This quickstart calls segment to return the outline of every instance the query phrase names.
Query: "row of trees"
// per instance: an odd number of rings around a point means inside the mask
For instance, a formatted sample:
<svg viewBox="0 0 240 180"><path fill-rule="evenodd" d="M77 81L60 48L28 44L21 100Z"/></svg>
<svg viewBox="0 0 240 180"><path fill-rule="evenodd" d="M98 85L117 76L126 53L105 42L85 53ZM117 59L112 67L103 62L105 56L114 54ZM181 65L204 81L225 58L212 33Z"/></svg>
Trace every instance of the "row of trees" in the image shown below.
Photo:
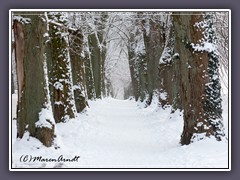
<svg viewBox="0 0 240 180"><path fill-rule="evenodd" d="M45 145L50 147L53 143L56 135L54 129L56 123L63 122L77 117L77 113L82 112L85 107L88 106L87 100L90 99L100 98L105 95L104 74L103 70L104 66L105 47L102 38L102 32L96 29L103 24L99 22L99 18L104 18L104 14L100 14L93 19L90 19L95 27L91 27L89 24L83 28L79 28L80 25L76 19L75 14L62 13L58 12L19 12L13 14L13 24L14 40L13 44L16 63L16 68L18 84L17 133L18 138L23 138L25 131L29 131L30 135L39 139ZM81 18L80 14L77 18ZM70 22L69 18L72 18Z"/></svg>
<svg viewBox="0 0 240 180"><path fill-rule="evenodd" d="M17 12L13 14L13 30L14 34L13 49L14 58L16 62L16 70L18 86L18 104L17 119L18 137L22 138L25 131L29 131L30 135L36 137L46 146L50 146L54 143L55 131L55 123L63 122L77 117L77 113L82 112L88 104L86 100L110 96L114 96L114 89L109 74L112 63L106 62L108 56L114 50L125 55L128 59L129 71L131 79L131 83L124 87L124 97L134 96L136 100L143 101L147 106L151 104L154 93L159 95L159 104L164 108L168 105L172 106L173 110L180 109L184 110L184 127L181 139L181 144L189 144L195 138L202 138L198 135L208 136L214 135L219 141L224 134L221 115L222 111L221 106L219 64L224 62L223 70L227 72L226 57L218 55L225 46L217 47L217 43L220 32L222 38L227 35L215 27L217 18L216 13L190 12L127 12L121 13L103 12Z"/></svg>
<svg viewBox="0 0 240 180"><path fill-rule="evenodd" d="M218 37L222 38L228 34L226 31L223 36L223 31L218 31L220 27L216 27L216 20L218 17L215 13L191 12L155 13L154 12L148 13L138 12L131 14L129 19L134 26L129 27L128 49L129 61L132 83L133 94L136 100L144 101L148 107L151 103L154 93L159 94L159 102L163 108L167 105L171 105L173 110L180 109L184 110L184 127L181 139L181 144L189 144L195 139L200 139L205 136L209 136L214 135L219 141L224 136L222 120L221 93L220 76L219 71L220 61L227 73L227 57L223 58L219 52L227 52L229 48L222 45L217 45ZM229 42L225 40L225 46Z"/></svg>

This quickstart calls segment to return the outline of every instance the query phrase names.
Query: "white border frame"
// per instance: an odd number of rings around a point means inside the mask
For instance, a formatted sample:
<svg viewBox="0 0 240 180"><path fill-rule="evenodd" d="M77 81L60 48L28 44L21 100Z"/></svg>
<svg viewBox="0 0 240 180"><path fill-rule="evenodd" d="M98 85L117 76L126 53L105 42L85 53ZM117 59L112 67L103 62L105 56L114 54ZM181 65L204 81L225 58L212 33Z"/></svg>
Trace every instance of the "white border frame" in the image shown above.
<svg viewBox="0 0 240 180"><path fill-rule="evenodd" d="M229 9L10 9L9 12L9 171L231 171L231 10ZM210 169L210 168L204 169L206 168L197 169L199 168L191 169L187 168L165 169L161 168L157 169L153 169L149 168L143 169L135 168L137 169L126 169L108 168L100 169L102 168L96 169L97 168L91 169L66 168L54 169L48 169L42 168L44 169L36 168L30 169L26 168L22 169L12 168L12 114L12 105L11 82L11 70L12 64L11 60L12 56L11 50L12 42L11 43L12 37L11 38L12 30L12 12L18 12L21 11L31 11L35 12L40 11L50 12L48 11L63 12L61 11L70 12L74 11L79 12L90 12L88 11L97 12L135 12L139 11L146 12L162 12L187 11L185 12L193 11L216 12L229 12L229 50L228 79L228 139L228 156L229 168L224 169L218 168L220 169L214 168Z"/></svg>

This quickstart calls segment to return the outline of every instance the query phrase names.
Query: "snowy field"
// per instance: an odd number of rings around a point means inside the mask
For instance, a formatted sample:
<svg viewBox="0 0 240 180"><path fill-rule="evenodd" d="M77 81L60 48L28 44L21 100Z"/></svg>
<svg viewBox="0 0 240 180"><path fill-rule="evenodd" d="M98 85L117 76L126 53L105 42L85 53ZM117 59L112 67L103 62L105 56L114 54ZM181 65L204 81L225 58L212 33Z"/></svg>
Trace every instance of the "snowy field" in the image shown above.
<svg viewBox="0 0 240 180"><path fill-rule="evenodd" d="M102 100L89 101L90 108L85 113L79 114L78 118L65 123L60 123L56 125L57 135L56 144L61 148L56 148L52 147L48 148L44 147L37 139L30 137L27 132L21 140L16 138L16 121L12 120L12 156L13 168L228 168L228 141L224 140L220 142L209 138L196 142L187 146L183 146L179 145L181 133L183 128L182 112L177 111L172 115L170 109L161 109L157 108L157 100L153 101L152 105L147 108L142 108L140 104L132 100L119 100L110 98L106 98ZM57 159L60 157L71 159L77 156L81 156L76 162L29 162L27 159L41 156L46 159ZM228 107L227 96L224 96L223 106L224 110L223 115L226 134L228 131ZM12 107L13 113L13 117L16 117L16 104L17 98L14 93ZM21 159L25 157L26 163Z"/></svg>

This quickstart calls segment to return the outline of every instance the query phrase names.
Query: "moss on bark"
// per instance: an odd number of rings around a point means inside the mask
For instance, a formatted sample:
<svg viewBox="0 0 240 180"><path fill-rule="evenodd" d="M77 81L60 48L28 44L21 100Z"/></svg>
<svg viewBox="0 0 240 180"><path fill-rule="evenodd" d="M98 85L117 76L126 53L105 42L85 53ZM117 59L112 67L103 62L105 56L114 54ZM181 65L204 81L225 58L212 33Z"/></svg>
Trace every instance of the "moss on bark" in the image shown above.
<svg viewBox="0 0 240 180"><path fill-rule="evenodd" d="M45 104L47 103L47 93L45 89L47 88L46 81L44 74L43 64L44 60L45 44L43 35L47 31L46 24L41 17L41 13L37 12L36 15L21 15L25 18L30 18L31 22L28 24L24 24L18 21L14 21L16 48L17 74L18 78L19 92L18 108L17 117L17 136L22 138L25 132L29 131L30 135L39 139L43 144L50 147L53 141L54 128L49 128L41 129L37 128L35 124L39 119L39 114L42 108L45 108Z"/></svg>

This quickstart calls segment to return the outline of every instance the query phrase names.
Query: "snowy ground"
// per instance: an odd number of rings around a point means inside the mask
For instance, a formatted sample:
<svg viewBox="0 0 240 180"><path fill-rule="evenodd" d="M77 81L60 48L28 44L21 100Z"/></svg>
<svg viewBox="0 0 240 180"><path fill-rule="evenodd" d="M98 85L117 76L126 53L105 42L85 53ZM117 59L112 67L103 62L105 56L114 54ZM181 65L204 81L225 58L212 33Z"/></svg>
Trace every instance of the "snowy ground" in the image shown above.
<svg viewBox="0 0 240 180"><path fill-rule="evenodd" d="M27 132L22 140L16 139L16 121L13 119L12 128L12 146L13 168L41 168L50 168L54 167L71 168L154 168L228 168L228 144L227 140L220 142L209 138L183 147L179 143L183 126L182 113L178 111L170 115L170 109L164 110L157 108L157 103L153 103L149 108L141 108L138 103L131 100L118 100L110 98L106 99L89 102L91 108L85 113L79 115L77 119L64 123L57 124L57 142L60 148L56 149L54 147L48 148L44 147L36 138L29 137ZM80 156L78 162L28 162L29 157L39 157L57 159L61 154L65 158L73 159L76 156ZM224 96L224 110L223 114L226 131L228 130L228 125L227 96ZM15 116L16 95L13 95L13 118ZM20 162L24 156L27 162Z"/></svg>

